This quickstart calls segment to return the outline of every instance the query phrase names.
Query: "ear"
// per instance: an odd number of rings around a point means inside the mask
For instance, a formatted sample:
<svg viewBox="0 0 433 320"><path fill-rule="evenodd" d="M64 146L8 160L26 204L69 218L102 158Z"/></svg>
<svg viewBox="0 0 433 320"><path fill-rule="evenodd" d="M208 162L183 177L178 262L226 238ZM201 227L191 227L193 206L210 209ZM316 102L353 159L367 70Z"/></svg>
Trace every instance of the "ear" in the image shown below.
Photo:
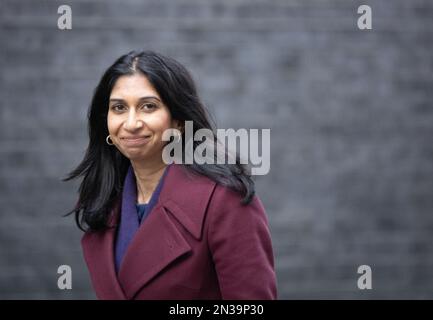
<svg viewBox="0 0 433 320"><path fill-rule="evenodd" d="M174 119L172 122L173 126L172 127L179 130L182 134L184 131L184 127L182 121Z"/></svg>

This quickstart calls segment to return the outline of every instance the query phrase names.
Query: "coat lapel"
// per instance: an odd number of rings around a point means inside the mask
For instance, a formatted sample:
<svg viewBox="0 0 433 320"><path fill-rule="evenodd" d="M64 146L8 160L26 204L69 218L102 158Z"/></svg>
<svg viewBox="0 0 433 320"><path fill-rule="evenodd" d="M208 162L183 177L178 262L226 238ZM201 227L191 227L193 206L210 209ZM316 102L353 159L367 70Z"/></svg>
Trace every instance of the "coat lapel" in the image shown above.
<svg viewBox="0 0 433 320"><path fill-rule="evenodd" d="M118 201L112 211L112 218L109 223L109 227L107 230L100 232L87 232L82 239L82 245L84 257L88 266L93 286L97 296L99 299L122 300L126 298L124 293L118 281L115 270L114 257L114 243L116 231L115 224L116 219L120 210L120 202Z"/></svg>
<svg viewBox="0 0 433 320"><path fill-rule="evenodd" d="M118 278L128 299L132 299L138 290L144 286L163 270L166 266L179 257L191 251L191 247L170 219L165 210L161 205L157 205L141 226L129 246L125 255L119 271Z"/></svg>
<svg viewBox="0 0 433 320"><path fill-rule="evenodd" d="M215 187L216 183L208 178L191 172L184 165L172 165L171 171L167 177L168 182L161 193L159 200L171 215L197 240L201 239L204 220L207 207L212 194Z"/></svg>

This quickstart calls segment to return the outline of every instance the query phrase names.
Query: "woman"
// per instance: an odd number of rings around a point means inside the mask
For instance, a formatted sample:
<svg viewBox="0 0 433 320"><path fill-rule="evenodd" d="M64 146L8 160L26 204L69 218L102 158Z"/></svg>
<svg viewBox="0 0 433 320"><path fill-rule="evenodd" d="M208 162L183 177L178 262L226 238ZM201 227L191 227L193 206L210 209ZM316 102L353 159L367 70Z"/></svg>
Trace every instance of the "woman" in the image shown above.
<svg viewBox="0 0 433 320"><path fill-rule="evenodd" d="M254 195L254 184L245 167L239 163L230 164L166 164L162 158L163 148L169 143L163 139L164 130L172 130L179 135L171 143L185 143L184 121L193 121L194 132L200 129L213 129L188 71L175 60L150 51L129 53L119 58L105 73L95 91L88 116L89 145L82 163L64 180L83 177L79 190L79 200L74 210L77 225L85 232L82 241L83 252L97 297L101 299L276 299L276 282L271 241L264 209L258 197ZM200 144L194 141L194 149Z"/></svg>

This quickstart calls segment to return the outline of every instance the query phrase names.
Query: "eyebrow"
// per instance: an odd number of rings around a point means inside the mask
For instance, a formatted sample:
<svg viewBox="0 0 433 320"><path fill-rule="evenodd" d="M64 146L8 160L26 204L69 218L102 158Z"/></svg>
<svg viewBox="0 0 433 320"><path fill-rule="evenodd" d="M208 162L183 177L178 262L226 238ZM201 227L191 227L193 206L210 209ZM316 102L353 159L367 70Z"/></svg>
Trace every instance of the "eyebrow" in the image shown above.
<svg viewBox="0 0 433 320"><path fill-rule="evenodd" d="M139 98L139 100L140 102L146 100L153 100L151 99L158 100L160 102L162 101L157 97L155 96L147 96ZM125 100L118 98L110 98L109 101L112 102L125 102Z"/></svg>

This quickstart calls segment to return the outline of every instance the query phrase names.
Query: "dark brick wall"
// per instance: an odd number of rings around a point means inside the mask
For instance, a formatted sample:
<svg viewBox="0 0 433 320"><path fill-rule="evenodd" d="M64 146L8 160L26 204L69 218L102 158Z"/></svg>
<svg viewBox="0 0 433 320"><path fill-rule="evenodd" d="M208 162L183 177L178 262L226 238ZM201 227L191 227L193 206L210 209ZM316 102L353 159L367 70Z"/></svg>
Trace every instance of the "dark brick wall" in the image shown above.
<svg viewBox="0 0 433 320"><path fill-rule="evenodd" d="M271 128L271 172L257 179L258 192L267 208L274 245L280 298L430 298L433 290L433 111L431 103L433 99L433 4L429 1L342 1L226 0L138 1L65 1L1 0L0 5L1 44L0 132L0 298L52 298L57 299L94 298L79 242L81 235L70 218L61 217L75 202L77 183L63 183L59 180L81 160L87 143L85 118L92 92L104 69L121 54L136 48L153 49L172 56L187 65L197 81L202 97L214 114L220 128ZM357 7L367 3L373 8L373 31L360 31L357 27ZM73 11L73 30L57 30L57 9L60 4L70 4ZM362 264L371 265L373 272L373 290L362 291L357 288L357 267ZM73 272L73 290L57 290L57 266L69 264Z"/></svg>

